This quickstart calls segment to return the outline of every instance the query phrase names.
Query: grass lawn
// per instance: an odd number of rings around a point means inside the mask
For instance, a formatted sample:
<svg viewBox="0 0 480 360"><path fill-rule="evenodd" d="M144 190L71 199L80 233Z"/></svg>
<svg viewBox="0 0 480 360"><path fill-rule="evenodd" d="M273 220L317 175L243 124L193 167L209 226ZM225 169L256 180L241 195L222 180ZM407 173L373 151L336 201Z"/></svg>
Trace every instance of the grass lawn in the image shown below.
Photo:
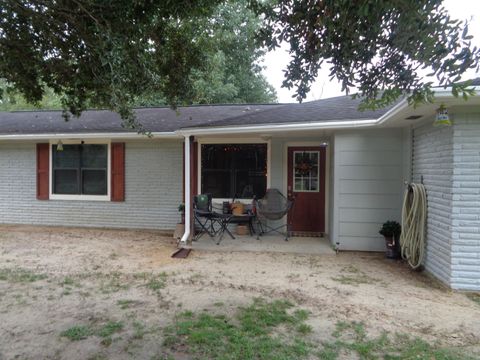
<svg viewBox="0 0 480 360"><path fill-rule="evenodd" d="M175 358L176 351L180 349L199 359L310 359L314 357L321 359L335 359L346 357L366 359L474 359L459 348L444 348L438 345L433 345L417 337L411 337L406 334L390 334L386 332L377 337L369 337L363 323L351 322L337 322L334 331L328 339L319 339L312 334L313 328L306 322L310 316L308 311L297 308L288 301L280 300L269 302L262 299L255 299L251 305L239 308L233 316L217 313L202 312L197 315L189 311L179 314L174 324L166 328L164 342L171 357Z"/></svg>
<svg viewBox="0 0 480 360"><path fill-rule="evenodd" d="M336 255L303 255L299 254L195 251L186 259L172 259L173 246L170 239L153 232L48 228L19 226L1 229L0 250L0 359L176 359L281 359L423 359L427 360L480 359L480 295L473 293L467 294L452 292L424 274L412 272L400 262L386 260L379 254L343 253Z"/></svg>

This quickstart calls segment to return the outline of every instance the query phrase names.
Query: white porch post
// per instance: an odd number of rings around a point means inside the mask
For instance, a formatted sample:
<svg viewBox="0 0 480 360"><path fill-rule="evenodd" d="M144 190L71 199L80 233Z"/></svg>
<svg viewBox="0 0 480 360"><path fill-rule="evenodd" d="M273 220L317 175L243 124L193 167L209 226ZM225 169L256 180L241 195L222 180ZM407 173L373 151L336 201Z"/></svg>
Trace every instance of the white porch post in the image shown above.
<svg viewBox="0 0 480 360"><path fill-rule="evenodd" d="M186 245L188 239L190 235L191 223L191 210L192 206L191 201L191 176L190 172L191 166L190 141L190 135L184 135L184 158L185 156L184 167L185 181L184 185L185 203L185 232L181 239L181 245Z"/></svg>

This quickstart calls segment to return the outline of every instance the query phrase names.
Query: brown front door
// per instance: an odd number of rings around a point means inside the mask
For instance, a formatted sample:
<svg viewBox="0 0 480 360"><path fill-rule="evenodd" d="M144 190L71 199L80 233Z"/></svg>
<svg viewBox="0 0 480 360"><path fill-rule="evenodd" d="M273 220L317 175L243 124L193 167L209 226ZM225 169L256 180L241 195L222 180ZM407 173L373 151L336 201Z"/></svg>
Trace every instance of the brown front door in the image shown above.
<svg viewBox="0 0 480 360"><path fill-rule="evenodd" d="M303 146L301 147L288 147L288 197L295 200L293 209L289 214L288 220L290 225L290 231L299 235L306 235L319 236L325 232L325 180L326 146Z"/></svg>

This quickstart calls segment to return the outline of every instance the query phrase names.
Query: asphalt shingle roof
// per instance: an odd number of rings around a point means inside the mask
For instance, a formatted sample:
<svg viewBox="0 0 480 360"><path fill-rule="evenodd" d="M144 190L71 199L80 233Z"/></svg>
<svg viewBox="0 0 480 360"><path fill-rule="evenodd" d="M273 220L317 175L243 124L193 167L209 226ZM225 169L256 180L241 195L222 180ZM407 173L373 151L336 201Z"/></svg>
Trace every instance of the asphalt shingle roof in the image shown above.
<svg viewBox="0 0 480 360"><path fill-rule="evenodd" d="M377 119L391 109L394 105L375 111L358 111L360 99L352 99L349 95L336 97L297 104L243 104L221 105L201 105L185 107L180 107L175 111L167 107L140 108L135 110L138 121L143 125L146 130L153 132L173 132L180 129L200 127L212 127L272 124L321 122L349 120ZM83 133L126 133L135 131L122 128L122 122L120 117L117 113L106 110L87 110L78 118L73 117L67 122L63 119L61 111L28 111L0 112L0 135L28 134ZM480 78L471 79L471 85L480 87Z"/></svg>
<svg viewBox="0 0 480 360"><path fill-rule="evenodd" d="M188 128L198 127L229 126L237 126L248 125L298 123L340 121L370 119L378 119L402 100L402 98L389 106L375 111L370 110L360 111L358 109L361 99L354 99L350 96L339 96L298 104L299 103L281 105L277 107L256 112L247 112L241 115L204 124L196 125L189 125ZM480 78L475 78L468 81L471 86L480 86Z"/></svg>
<svg viewBox="0 0 480 360"><path fill-rule="evenodd" d="M238 116L220 120L206 124L195 125L191 125L187 127L222 126L233 126L269 124L296 123L300 123L351 120L376 119L380 117L393 107L396 103L384 108L374 111L370 110L362 111L358 111L361 99L352 99L351 96L340 96L331 98L302 103L303 104L285 104L271 109L254 112L247 112Z"/></svg>
<svg viewBox="0 0 480 360"><path fill-rule="evenodd" d="M83 133L122 133L135 131L122 128L120 116L114 112L106 110L86 110L79 118L71 117L67 123L62 116L62 111L26 111L0 112L0 134L6 135L21 134ZM280 104L250 105L241 104L237 105L206 105L183 107L179 107L177 112L167 107L145 108L135 109L137 119L149 132L172 132L181 128L189 126L207 125L215 121L222 120L252 112L256 112L281 106Z"/></svg>
<svg viewBox="0 0 480 360"><path fill-rule="evenodd" d="M377 118L385 113L389 108L376 111L358 111L359 100L353 100L348 96L334 97L300 104L222 105L206 105L182 107L175 111L167 107L143 108L135 109L137 120L150 132L172 132L184 128L212 126L238 126L242 125L331 121ZM86 110L79 118L71 117L67 123L62 116L62 111L26 111L0 112L0 134L6 135L23 134L82 133L121 133L134 131L122 128L120 116L116 113L106 110Z"/></svg>

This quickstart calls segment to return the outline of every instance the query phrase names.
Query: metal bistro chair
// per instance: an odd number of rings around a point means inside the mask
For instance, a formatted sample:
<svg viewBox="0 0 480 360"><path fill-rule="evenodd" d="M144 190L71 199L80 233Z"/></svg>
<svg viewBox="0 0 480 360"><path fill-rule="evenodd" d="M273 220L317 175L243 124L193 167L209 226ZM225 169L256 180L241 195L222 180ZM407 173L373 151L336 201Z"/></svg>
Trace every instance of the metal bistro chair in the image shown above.
<svg viewBox="0 0 480 360"><path fill-rule="evenodd" d="M259 233L257 236L257 241L260 236L270 233L275 232L279 234L285 235L285 239L287 242L290 234L290 229L288 221L284 224L274 227L267 225L267 221L281 220L293 207L294 201L288 199L277 189L268 189L264 197L264 198L255 201L255 203L259 228ZM278 230L286 226L286 233L284 234Z"/></svg>
<svg viewBox="0 0 480 360"><path fill-rule="evenodd" d="M212 198L212 194L201 194L195 196L193 204L194 210L194 220L200 226L199 232L195 234L193 240L196 241L202 237L205 233L209 235L211 239L215 241L218 245L223 238L224 233L227 232L230 237L234 238L228 228L228 225L231 215L213 211Z"/></svg>

